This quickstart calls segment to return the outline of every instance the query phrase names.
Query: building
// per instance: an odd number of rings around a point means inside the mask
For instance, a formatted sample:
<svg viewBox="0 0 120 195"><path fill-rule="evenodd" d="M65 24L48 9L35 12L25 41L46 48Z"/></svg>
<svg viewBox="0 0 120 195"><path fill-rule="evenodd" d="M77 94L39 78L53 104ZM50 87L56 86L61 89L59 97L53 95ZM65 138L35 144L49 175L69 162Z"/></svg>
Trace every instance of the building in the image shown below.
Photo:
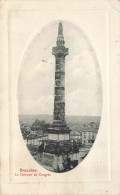
<svg viewBox="0 0 120 195"><path fill-rule="evenodd" d="M36 146L34 145L38 146L44 142L42 141L46 141L48 139L47 135L42 136L44 135L41 136L39 135L34 134L36 135L32 134L29 134L26 138L25 136L25 140L26 144Z"/></svg>
<svg viewBox="0 0 120 195"><path fill-rule="evenodd" d="M82 131L82 145L90 146L89 145L91 146L94 142L95 141L98 130L97 128L84 128Z"/></svg>

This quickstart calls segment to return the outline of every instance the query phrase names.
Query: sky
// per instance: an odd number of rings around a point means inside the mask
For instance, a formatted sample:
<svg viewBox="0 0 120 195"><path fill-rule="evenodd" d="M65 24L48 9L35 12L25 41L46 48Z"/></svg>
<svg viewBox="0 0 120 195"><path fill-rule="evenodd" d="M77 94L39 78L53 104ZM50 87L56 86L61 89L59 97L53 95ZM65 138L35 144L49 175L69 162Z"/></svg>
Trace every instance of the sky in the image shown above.
<svg viewBox="0 0 120 195"><path fill-rule="evenodd" d="M101 79L99 66L95 52L92 47L92 43L90 43L87 37L83 31L67 21L63 21L63 31L65 42L65 46L69 48L69 54L66 58L65 65L65 109L66 115L96 116L101 116L102 96ZM18 83L18 94L19 114L48 114L53 115L54 97L55 68L55 58L52 54L52 47L56 46L56 43L58 31L58 25L59 21L54 21L47 25L39 32L32 38L28 46L25 51L22 59Z"/></svg>

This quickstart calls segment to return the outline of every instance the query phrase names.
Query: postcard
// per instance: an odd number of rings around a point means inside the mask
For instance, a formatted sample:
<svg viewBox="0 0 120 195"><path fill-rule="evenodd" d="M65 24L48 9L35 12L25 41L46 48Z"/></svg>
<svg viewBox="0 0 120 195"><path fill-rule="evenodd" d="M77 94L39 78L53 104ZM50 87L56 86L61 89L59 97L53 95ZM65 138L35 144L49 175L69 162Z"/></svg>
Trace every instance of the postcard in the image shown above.
<svg viewBox="0 0 120 195"><path fill-rule="evenodd" d="M119 148L120 144L119 117L120 111L119 106L120 94L119 90L120 76L120 24L120 2L116 0L110 1L101 0L91 1L66 0L66 1L21 0L15 1L0 1L1 8L0 20L1 28L1 91L1 195L7 194L12 195L32 194L59 195L97 194L106 195L114 194L116 195L120 193L120 165Z"/></svg>

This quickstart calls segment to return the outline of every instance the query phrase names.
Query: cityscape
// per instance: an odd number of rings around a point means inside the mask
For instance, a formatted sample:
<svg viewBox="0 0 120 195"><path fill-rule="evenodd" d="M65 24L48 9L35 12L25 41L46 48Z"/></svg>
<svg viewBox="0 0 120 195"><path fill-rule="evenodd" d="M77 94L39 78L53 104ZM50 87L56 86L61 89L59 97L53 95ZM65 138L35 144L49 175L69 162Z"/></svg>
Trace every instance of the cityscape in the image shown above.
<svg viewBox="0 0 120 195"><path fill-rule="evenodd" d="M44 161L44 158L41 162L42 154L44 153L45 148L41 150L40 146L45 142L48 140L48 134L46 130L52 126L52 116L44 115L20 115L19 118L20 122L20 126L23 138L25 142L28 149L35 160L44 167L51 171L60 172L60 170L54 170L51 164L52 164L52 161L49 157L48 160L42 164L42 161ZM71 143L75 142L78 148L79 152L79 160L80 162L85 158L92 146L96 138L96 136L98 132L100 121L100 117L98 116L85 116L87 117L79 116L70 116L66 116L67 120L67 123L70 129L72 129L70 136L70 141ZM63 152L63 156L67 156L67 153ZM72 169L73 167L72 165L70 169ZM70 170L68 168L64 168L68 170ZM72 154L72 149L71 152Z"/></svg>

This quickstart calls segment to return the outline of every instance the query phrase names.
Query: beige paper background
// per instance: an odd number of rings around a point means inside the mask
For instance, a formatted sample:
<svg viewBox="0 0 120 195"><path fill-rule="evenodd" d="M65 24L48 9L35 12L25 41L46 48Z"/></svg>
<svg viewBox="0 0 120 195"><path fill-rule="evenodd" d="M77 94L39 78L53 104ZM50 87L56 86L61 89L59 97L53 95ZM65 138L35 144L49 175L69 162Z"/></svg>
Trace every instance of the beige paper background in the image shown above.
<svg viewBox="0 0 120 195"><path fill-rule="evenodd" d="M119 162L120 164L119 152L120 140L119 121L119 98L120 94L119 89L119 72L120 58L119 54L120 44L120 25L119 27L120 20L119 9L110 4L106 1L25 1L1 1L1 8L0 22L1 26L1 59L1 92L2 96L1 103L1 162L1 194L119 194L120 190L119 185L120 175ZM16 98L16 93L17 79L19 71L21 58L24 53L25 49L36 32L42 28L47 23L54 20L58 20L60 19L68 20L83 30L88 37L96 53L102 76L103 96L102 118L98 135L95 143L85 160L73 170L67 173L63 173L59 174L55 173L51 173L51 177L16 177L14 173L18 173L20 168L34 168L43 173L49 173L39 165L34 160L28 151L22 138L18 121L18 114Z"/></svg>

